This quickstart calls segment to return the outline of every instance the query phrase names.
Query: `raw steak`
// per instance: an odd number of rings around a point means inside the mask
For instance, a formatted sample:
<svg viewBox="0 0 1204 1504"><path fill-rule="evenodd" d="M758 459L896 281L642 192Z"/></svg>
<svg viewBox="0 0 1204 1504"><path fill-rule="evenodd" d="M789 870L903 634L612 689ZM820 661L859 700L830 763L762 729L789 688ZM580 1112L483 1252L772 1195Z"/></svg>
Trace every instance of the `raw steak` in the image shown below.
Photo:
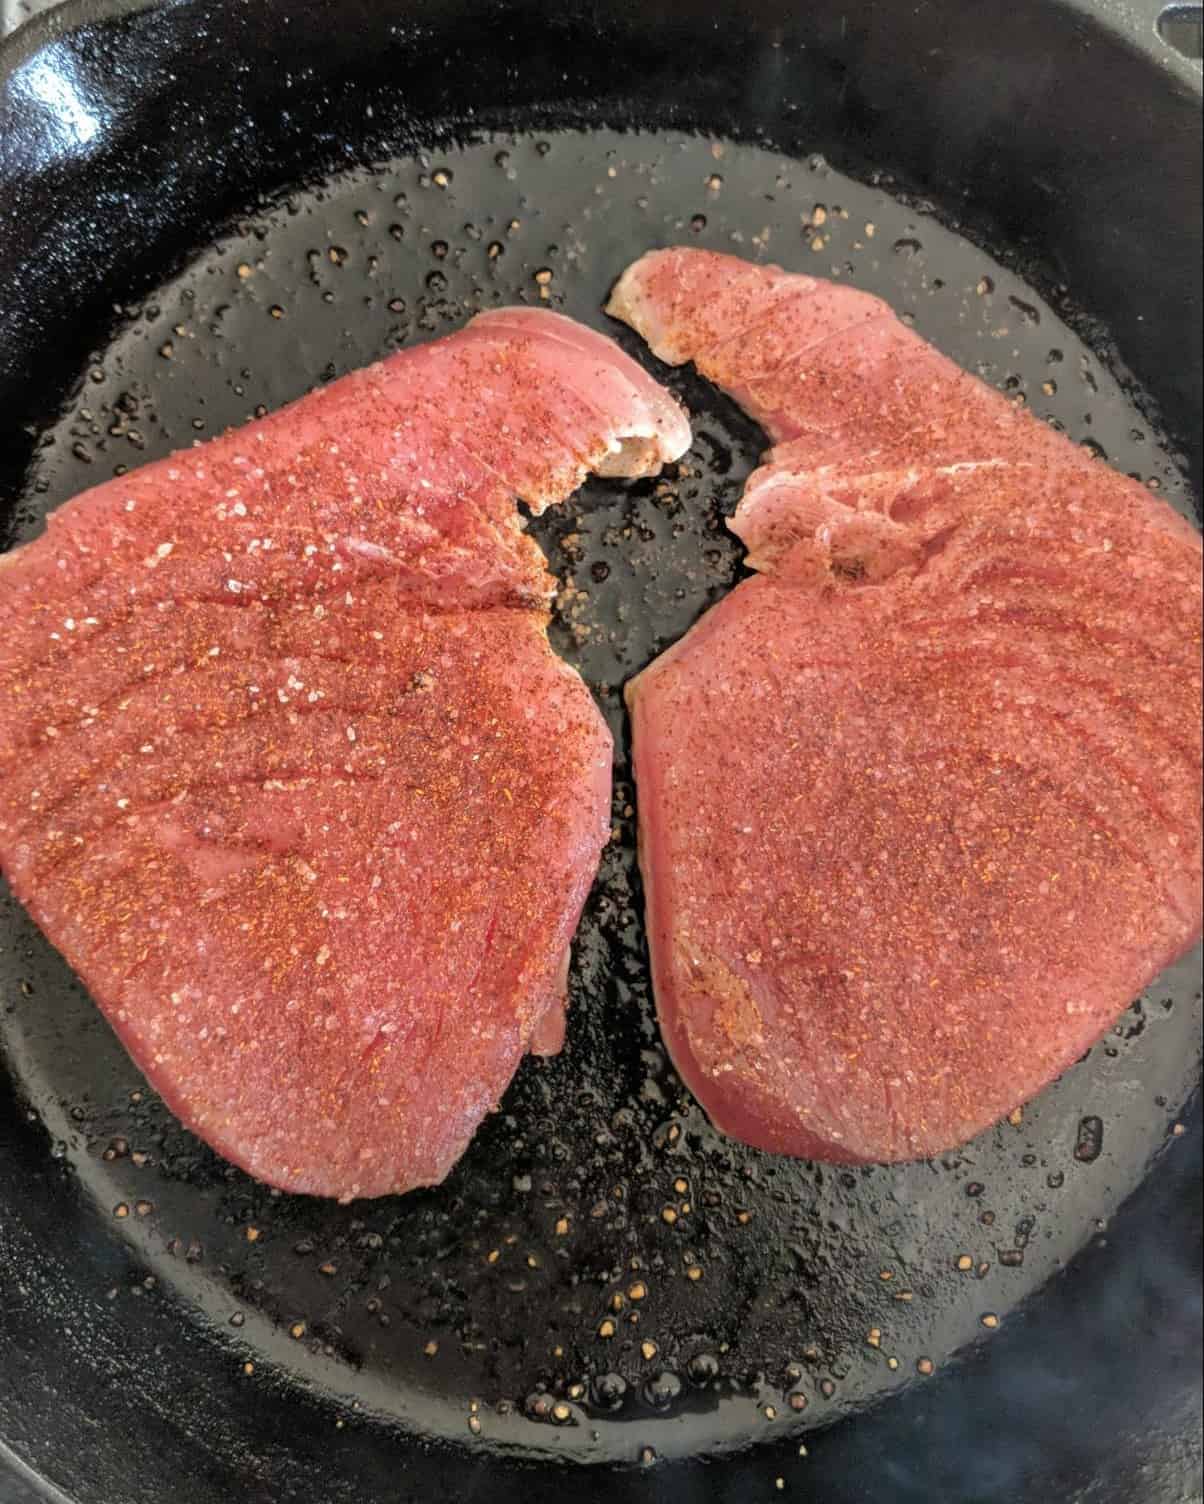
<svg viewBox="0 0 1204 1504"><path fill-rule="evenodd" d="M677 405L610 341L550 312L509 310L479 316L462 332L349 375L268 418L87 492L51 516L45 535L0 562L0 859L17 894L80 975L140 1067L178 1117L227 1157L274 1186L349 1200L441 1181L528 1051L554 1053L561 1043L569 944L609 830L611 738L583 682L550 651L545 632L553 583L516 513L515 495L537 510L568 495L589 471L643 475L685 450L690 430Z"/></svg>
<svg viewBox="0 0 1204 1504"><path fill-rule="evenodd" d="M778 445L750 481L732 524L759 576L741 584L629 687L650 937L661 1025L680 1074L721 1129L768 1150L849 1163L927 1157L963 1142L1039 1090L1086 1051L1141 988L1200 935L1200 538L1169 507L949 363L873 298L852 289L700 251L675 249L647 255L624 274L609 305L671 363L691 360L755 416Z"/></svg>

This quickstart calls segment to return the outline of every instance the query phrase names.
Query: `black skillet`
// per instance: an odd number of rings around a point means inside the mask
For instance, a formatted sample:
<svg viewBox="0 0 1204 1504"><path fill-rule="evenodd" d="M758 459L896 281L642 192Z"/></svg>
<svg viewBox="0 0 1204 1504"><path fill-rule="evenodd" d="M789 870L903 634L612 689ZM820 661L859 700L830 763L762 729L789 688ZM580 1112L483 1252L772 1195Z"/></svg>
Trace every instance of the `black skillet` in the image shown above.
<svg viewBox="0 0 1204 1504"><path fill-rule="evenodd" d="M632 796L622 740L612 846L577 944L568 1048L558 1061L529 1064L443 1188L349 1208L272 1194L212 1156L159 1106L73 979L10 899L0 905L0 1500L69 1499L79 1504L542 1500L1101 1501L1164 1504L1199 1497L1200 1166L1198 956L1155 983L1108 1037L1017 1121L934 1164L842 1173L746 1151L715 1136L671 1075L653 1024L632 848ZM689 239L879 290L949 352L1187 508L1201 481L1199 74L1161 39L1146 2L745 4L391 0L199 0L68 4L0 48L0 497L12 541L78 489L284 401L388 350L456 327L478 305L540 297L603 328L602 296L626 261L651 245ZM738 578L741 555L722 525L761 446L760 434L702 382L673 373L698 430L691 456L661 483L595 485L539 531L564 587L553 632L623 736L620 684ZM1164 36L1190 39L1197 9L1162 18Z"/></svg>

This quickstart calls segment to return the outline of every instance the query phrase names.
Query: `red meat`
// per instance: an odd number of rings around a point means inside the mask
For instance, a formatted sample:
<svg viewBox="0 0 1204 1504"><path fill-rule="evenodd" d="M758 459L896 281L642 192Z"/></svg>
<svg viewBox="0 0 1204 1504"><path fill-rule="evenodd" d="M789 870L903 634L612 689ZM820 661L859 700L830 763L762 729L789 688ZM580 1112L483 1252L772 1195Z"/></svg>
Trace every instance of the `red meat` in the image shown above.
<svg viewBox="0 0 1204 1504"><path fill-rule="evenodd" d="M677 249L647 255L624 274L609 305L673 364L690 360L755 415L778 445L750 481L732 524L759 575L738 587L629 686L650 939L661 1025L680 1074L720 1128L756 1146L815 1159L864 1163L929 1156L961 1143L1043 1088L1087 1049L1147 983L1199 937L1201 893L1201 550L1195 530L1142 486L1113 472L938 354L875 299L851 289L701 251Z"/></svg>
<svg viewBox="0 0 1204 1504"><path fill-rule="evenodd" d="M89 491L54 514L43 536L0 562L0 862L40 926L76 969L148 1079L186 1125L256 1177L288 1190L352 1199L441 1181L528 1051L560 1048L569 944L608 832L611 738L581 679L551 653L545 633L552 582L515 512L515 494L537 510L568 495L589 470L644 474L685 449L690 431L676 404L609 341L549 312L510 310L478 317L464 331L353 374L264 420Z"/></svg>

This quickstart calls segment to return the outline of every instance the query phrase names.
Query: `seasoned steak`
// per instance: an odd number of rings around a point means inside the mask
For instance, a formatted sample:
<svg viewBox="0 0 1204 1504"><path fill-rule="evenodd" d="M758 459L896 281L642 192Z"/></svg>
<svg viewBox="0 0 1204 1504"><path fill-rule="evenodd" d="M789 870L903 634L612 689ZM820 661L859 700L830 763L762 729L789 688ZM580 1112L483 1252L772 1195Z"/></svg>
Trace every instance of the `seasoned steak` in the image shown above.
<svg viewBox="0 0 1204 1504"><path fill-rule="evenodd" d="M673 249L645 256L622 277L610 304L668 362L692 361L762 423L776 446L749 482L732 524L757 575L736 589L629 686L650 939L660 1022L680 1074L721 1129L761 1148L817 1159L870 1163L933 1155L963 1142L1039 1091L1089 1047L1148 982L1199 937L1201 893L1201 553L1197 533L1142 485L1115 473L941 356L872 296L838 285L701 251Z"/></svg>
<svg viewBox="0 0 1204 1504"><path fill-rule="evenodd" d="M551 652L545 634L552 583L515 510L516 495L537 510L568 495L588 472L650 474L690 442L677 405L610 341L546 311L506 310L477 317L465 330L343 378L270 417L88 491L51 516L46 534L0 562L0 863L40 927L72 964L153 1086L186 1125L254 1176L285 1189L350 1199L441 1181L527 1052L560 1048L569 945L609 827L611 738L583 682Z"/></svg>

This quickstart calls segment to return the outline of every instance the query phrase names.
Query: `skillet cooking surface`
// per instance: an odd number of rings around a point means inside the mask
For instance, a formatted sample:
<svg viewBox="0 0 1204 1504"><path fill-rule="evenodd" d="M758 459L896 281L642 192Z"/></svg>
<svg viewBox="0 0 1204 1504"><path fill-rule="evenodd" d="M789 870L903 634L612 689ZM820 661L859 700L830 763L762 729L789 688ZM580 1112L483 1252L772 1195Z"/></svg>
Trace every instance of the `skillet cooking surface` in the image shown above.
<svg viewBox="0 0 1204 1504"><path fill-rule="evenodd" d="M1198 1492L1198 958L1158 981L1111 1035L1024 1115L938 1165L834 1172L751 1153L714 1135L667 1069L647 990L620 686L740 576L739 550L722 526L761 447L760 434L703 382L670 373L695 418L695 448L662 482L596 485L536 527L564 587L553 640L589 681L620 737L614 840L576 945L568 1048L555 1062L529 1062L452 1177L438 1191L346 1208L272 1194L215 1158L164 1113L60 961L7 899L0 906L0 1323L0 1442L82 1502L451 1498L739 1501L778 1497L850 1500L1188 1499ZM1017 0L1012 26L984 41L976 8L807 7L713 16L687 6L543 10L340 0L337 25L321 0L200 0L159 8L118 0L69 12L76 31L7 54L0 79L0 342L0 475L15 541L80 488L246 418L396 347L458 327L476 306L539 296L534 272L548 269L551 304L597 325L610 280L648 245L682 239L847 279L886 296L940 346L1185 505L1185 488L1102 330L1073 312L1071 295L1102 313L1188 447L1198 487L1199 344L1184 335L1198 301L1199 89L1078 16L1077 0ZM792 146L789 156L660 130L687 123ZM864 165L891 160L933 186L942 214ZM856 183L803 156L822 144L856 164ZM380 149L381 165L316 183L318 164L362 162ZM551 129L604 120L659 129L624 135ZM998 262L956 235L958 205ZM568 1476L548 1460L619 1462ZM1072 67L1073 123L1061 106ZM523 133L485 138L486 121Z"/></svg>
<svg viewBox="0 0 1204 1504"><path fill-rule="evenodd" d="M761 1155L715 1134L674 1077L658 1038L648 982L621 686L741 576L741 549L723 526L764 443L759 431L701 379L669 373L697 425L690 454L659 481L595 484L535 526L562 584L553 639L598 695L619 741L613 839L576 945L568 1045L559 1060L531 1060L448 1181L439 1189L347 1207L273 1193L227 1165L179 1126L149 1091L80 987L11 899L5 905L3 1046L63 1169L112 1217L113 1301L199 1307L249 1387L270 1364L337 1397L470 1446L497 1442L582 1458L666 1457L830 1423L978 1339L1100 1231L1164 1146L1199 1070L1196 958L1160 979L1086 1059L1022 1114L937 1163L849 1171ZM1026 283L902 195L763 150L677 135L511 135L338 177L237 222L126 316L42 439L31 490L13 517L14 541L37 531L46 510L108 475L217 432L394 349L453 329L480 306L539 300L615 333L598 310L616 274L647 246L681 240L774 260L881 293L947 352L1186 507L1181 476L1109 370Z"/></svg>

